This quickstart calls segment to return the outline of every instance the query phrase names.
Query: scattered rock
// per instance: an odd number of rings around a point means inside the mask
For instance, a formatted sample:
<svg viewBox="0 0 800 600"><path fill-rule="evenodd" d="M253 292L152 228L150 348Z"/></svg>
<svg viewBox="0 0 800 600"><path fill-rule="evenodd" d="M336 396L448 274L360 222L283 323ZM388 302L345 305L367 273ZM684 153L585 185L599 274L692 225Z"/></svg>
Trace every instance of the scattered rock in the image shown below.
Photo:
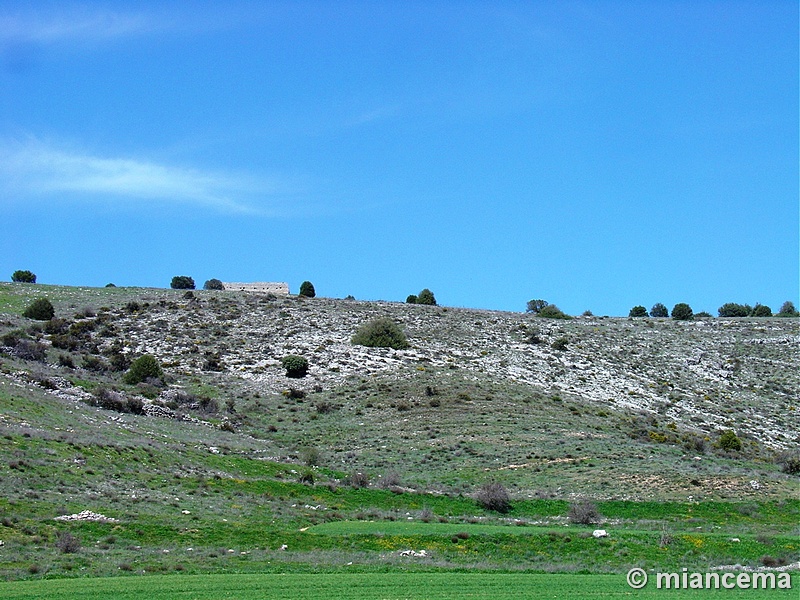
<svg viewBox="0 0 800 600"><path fill-rule="evenodd" d="M409 550L404 550L398 551L398 556L409 557L416 557L423 558L428 556L427 551L423 549L419 551Z"/></svg>
<svg viewBox="0 0 800 600"><path fill-rule="evenodd" d="M118 523L119 519L108 517L104 515L87 510L81 512L76 514L59 516L54 518L54 520L61 521L83 521L107 523Z"/></svg>

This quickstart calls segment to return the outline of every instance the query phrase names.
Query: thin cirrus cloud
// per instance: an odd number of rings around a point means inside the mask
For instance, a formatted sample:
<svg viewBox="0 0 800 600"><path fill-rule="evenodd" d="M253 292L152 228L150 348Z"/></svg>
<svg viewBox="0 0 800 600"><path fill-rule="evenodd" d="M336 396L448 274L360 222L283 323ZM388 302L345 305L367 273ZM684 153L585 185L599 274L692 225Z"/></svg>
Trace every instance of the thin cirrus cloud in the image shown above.
<svg viewBox="0 0 800 600"><path fill-rule="evenodd" d="M106 11L65 12L57 14L35 13L0 14L0 39L15 42L50 43L86 39L102 40L136 35L164 28L167 23L159 22L146 14L124 13Z"/></svg>
<svg viewBox="0 0 800 600"><path fill-rule="evenodd" d="M278 199L295 194L277 182L242 174L203 171L128 158L115 158L101 157L54 148L38 142L19 144L6 142L0 154L0 181L9 192L5 200L12 203L14 199L57 198L64 202L85 201L115 201L129 207L144 203L161 205L188 204L230 213L277 214L269 205L275 205Z"/></svg>

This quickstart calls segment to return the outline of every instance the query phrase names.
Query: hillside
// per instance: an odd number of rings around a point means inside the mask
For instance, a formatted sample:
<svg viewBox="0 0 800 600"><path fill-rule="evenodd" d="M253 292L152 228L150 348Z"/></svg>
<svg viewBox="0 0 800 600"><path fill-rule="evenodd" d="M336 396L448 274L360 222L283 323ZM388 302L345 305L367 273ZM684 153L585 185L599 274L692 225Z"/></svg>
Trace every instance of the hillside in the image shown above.
<svg viewBox="0 0 800 600"><path fill-rule="evenodd" d="M580 497L598 501L607 522L653 531L694 519L701 530L775 536L789 535L797 518L797 480L785 467L800 438L797 391L800 387L800 338L797 319L709 319L687 322L658 319L581 318L555 321L518 313L245 293L122 288L102 289L0 284L0 438L1 513L0 538L7 541L0 568L6 577L24 576L25 564L59 563L53 546L64 525L53 525L52 517L89 509L131 525L78 524L83 537L125 537L130 543L98 542L93 550L115 554L114 565L164 564L160 549L181 550L183 564L199 570L218 570L232 558L211 549L238 542L237 560L280 563L307 564L310 558L274 553L278 546L305 547L316 564L380 563L381 538L362 533L343 545L338 534L320 530L313 543L297 531L317 523L432 518L449 522L564 526L568 503ZM356 347L349 341L358 326L377 317L390 317L407 332L409 350ZM166 384L125 385L121 378L131 359L149 352L164 368ZM511 493L513 511L505 516L480 509L470 497L481 483L499 480ZM486 569L519 564L511 549L490 560L474 549L460 555L450 539L435 563L443 567L485 560ZM579 564L625 564L638 554L634 548L628 558L547 553L547 569ZM31 299L49 297L61 321L35 322L20 316ZM303 379L287 379L279 360L290 353L306 357L311 366ZM733 430L742 448L720 449L720 434ZM754 561L768 551L766 541L743 554ZM715 558L744 560L722 543ZM88 556L78 555L94 573L109 574ZM207 548L200 563L185 549L189 545ZM703 505L725 507L717 516ZM796 560L789 545L781 555Z"/></svg>

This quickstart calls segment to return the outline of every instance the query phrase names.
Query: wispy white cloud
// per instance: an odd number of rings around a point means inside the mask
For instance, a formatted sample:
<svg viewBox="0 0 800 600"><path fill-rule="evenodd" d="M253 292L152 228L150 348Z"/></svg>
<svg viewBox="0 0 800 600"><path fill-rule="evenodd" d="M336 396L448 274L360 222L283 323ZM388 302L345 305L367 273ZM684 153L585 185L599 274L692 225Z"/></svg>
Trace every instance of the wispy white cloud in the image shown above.
<svg viewBox="0 0 800 600"><path fill-rule="evenodd" d="M164 21L156 19L144 13L132 13L114 12L107 10L74 10L49 13L45 11L10 14L0 14L0 39L12 42L47 43L81 40L102 40L130 36L164 29L169 24Z"/></svg>
<svg viewBox="0 0 800 600"><path fill-rule="evenodd" d="M245 174L205 171L162 164L131 158L103 157L56 148L37 141L30 141L21 143L5 140L0 153L0 184L9 192L4 201L12 202L15 197L59 199L63 202L86 201L119 201L130 207L134 203L189 204L234 213L276 214L268 205L280 198L292 195L292 191L274 181Z"/></svg>

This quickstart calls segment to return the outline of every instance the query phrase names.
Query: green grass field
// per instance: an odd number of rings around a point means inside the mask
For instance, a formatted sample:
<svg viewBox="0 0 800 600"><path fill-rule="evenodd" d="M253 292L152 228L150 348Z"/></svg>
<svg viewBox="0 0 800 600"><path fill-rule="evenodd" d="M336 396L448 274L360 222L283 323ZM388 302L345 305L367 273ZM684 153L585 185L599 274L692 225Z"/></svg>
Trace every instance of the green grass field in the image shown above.
<svg viewBox="0 0 800 600"><path fill-rule="evenodd" d="M613 599L622 598L653 599L667 597L675 599L716 597L725 598L796 598L798 581L795 576L790 590L744 590L734 589L702 590L680 589L660 590L651 584L641 591L629 588L623 575L506 574L435 573L417 574L381 573L377 574L273 575L247 575L165 576L31 581L0 584L0 593L5 600L19 600L41 598L56 600L79 598L83 600L103 600L110 598L129 600L140 599L155 600L168 599L217 600L225 599L248 600L280 599L309 600L381 599L390 600L478 599L518 600L523 598L552 599L575 598L592 598Z"/></svg>

